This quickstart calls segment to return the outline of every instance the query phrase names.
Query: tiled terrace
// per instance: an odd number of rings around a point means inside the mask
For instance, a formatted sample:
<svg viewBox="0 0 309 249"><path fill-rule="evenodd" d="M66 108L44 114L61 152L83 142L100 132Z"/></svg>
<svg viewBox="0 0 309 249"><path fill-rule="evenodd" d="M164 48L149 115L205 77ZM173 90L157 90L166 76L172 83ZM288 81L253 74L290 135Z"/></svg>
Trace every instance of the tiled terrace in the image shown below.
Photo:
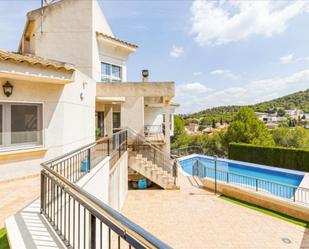
<svg viewBox="0 0 309 249"><path fill-rule="evenodd" d="M309 230L299 226L284 221L226 201L219 198L212 193L199 188L199 182L194 178L185 176L180 174L179 180L181 189L173 191L151 190L135 190L129 191L122 213L127 217L175 248L192 248L196 249L201 248L242 248L246 249L253 248L269 248L273 249L286 248L309 248ZM288 243L284 242L285 238L288 238Z"/></svg>
<svg viewBox="0 0 309 249"><path fill-rule="evenodd" d="M0 182L0 228L4 227L4 220L18 211L23 208L39 196L40 190L40 179L39 175L34 175L30 177L21 178L17 180L9 181L4 181Z"/></svg>

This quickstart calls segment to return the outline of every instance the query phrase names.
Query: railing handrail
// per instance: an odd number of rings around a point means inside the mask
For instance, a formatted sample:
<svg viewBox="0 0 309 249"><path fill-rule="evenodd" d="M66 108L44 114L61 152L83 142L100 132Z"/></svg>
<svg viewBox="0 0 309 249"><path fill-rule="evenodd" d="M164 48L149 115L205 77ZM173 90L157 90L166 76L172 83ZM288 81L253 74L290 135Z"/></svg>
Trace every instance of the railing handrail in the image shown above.
<svg viewBox="0 0 309 249"><path fill-rule="evenodd" d="M136 136L140 138L143 142L144 143L151 147L151 148L155 150L159 153L164 155L174 160L176 159L169 153L164 151L163 151L159 148L151 143L152 142L147 141L145 137L136 132L134 129L128 127L124 128L126 129L130 132L134 134L134 136Z"/></svg>
<svg viewBox="0 0 309 249"><path fill-rule="evenodd" d="M110 141L112 138L113 135L116 135L124 131L125 130L120 130L112 135L112 136L108 136L100 139L94 142L90 143L86 145L76 149L68 152L64 154L57 157L51 159L43 163L46 164L50 164L54 162L58 161L63 158L66 158L67 156L71 156L71 155L86 149L91 147L95 145L103 142Z"/></svg>
<svg viewBox="0 0 309 249"><path fill-rule="evenodd" d="M271 183L279 185L296 189L301 189L307 191L309 191L309 189L308 188L300 187L295 185L291 185L278 182L277 181L267 180L260 178L252 176L244 175L246 174L236 173L232 172L218 169L216 169L216 171L235 175L249 178L257 180ZM210 169L215 170L214 168L207 166L200 160L198 158L199 164L200 164L204 167Z"/></svg>
<svg viewBox="0 0 309 249"><path fill-rule="evenodd" d="M106 204L84 190L64 177L60 174L56 172L44 163L40 164L43 168L45 170L54 177L58 179L63 185L63 186L74 190L77 197L84 201L83 205L90 210L97 210L96 215L98 219L105 220L107 216L107 218L119 227L126 233L130 234L136 238L144 244L150 248L162 248L167 249L172 248L155 237L145 230L115 210L110 207ZM67 191L70 189L66 189Z"/></svg>

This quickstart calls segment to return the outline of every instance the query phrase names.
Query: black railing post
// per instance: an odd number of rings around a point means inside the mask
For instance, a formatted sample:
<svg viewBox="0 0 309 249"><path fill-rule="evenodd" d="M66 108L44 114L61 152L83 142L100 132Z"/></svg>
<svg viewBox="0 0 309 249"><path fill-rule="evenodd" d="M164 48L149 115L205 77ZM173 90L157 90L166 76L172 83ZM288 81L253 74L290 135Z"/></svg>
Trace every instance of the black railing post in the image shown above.
<svg viewBox="0 0 309 249"><path fill-rule="evenodd" d="M126 128L125 133L125 134L126 144L125 142L126 146L126 151L128 148L128 131Z"/></svg>
<svg viewBox="0 0 309 249"><path fill-rule="evenodd" d="M110 156L110 139L107 139L107 155Z"/></svg>
<svg viewBox="0 0 309 249"><path fill-rule="evenodd" d="M91 164L91 151L90 147L87 151L87 155L88 165L88 174L90 172Z"/></svg>
<svg viewBox="0 0 309 249"><path fill-rule="evenodd" d="M229 172L227 172L227 183L229 183Z"/></svg>
<svg viewBox="0 0 309 249"><path fill-rule="evenodd" d="M217 194L217 158L215 155L214 160L215 177L215 194Z"/></svg>
<svg viewBox="0 0 309 249"><path fill-rule="evenodd" d="M92 214L90 214L90 222L89 231L90 229L89 234L90 238L89 243L90 243L89 248L94 249L96 249L96 217Z"/></svg>
<svg viewBox="0 0 309 249"><path fill-rule="evenodd" d="M45 213L45 200L46 196L45 193L46 195L45 186L45 177L43 173L41 171L41 205L40 209L41 207L40 212L41 214Z"/></svg>
<svg viewBox="0 0 309 249"><path fill-rule="evenodd" d="M258 179L256 179L256 192L258 192Z"/></svg>

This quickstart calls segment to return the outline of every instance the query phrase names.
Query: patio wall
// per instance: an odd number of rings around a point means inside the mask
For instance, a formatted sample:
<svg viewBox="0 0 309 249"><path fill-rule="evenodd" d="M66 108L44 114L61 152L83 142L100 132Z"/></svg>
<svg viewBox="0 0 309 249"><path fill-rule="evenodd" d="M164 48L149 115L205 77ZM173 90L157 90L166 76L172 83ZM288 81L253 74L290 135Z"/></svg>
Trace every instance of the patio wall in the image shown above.
<svg viewBox="0 0 309 249"><path fill-rule="evenodd" d="M242 189L229 185L223 183L217 182L217 192L223 194L227 196L233 197L243 201L263 207L272 210L294 217L302 220L309 221L309 208L289 202L263 194L257 193ZM208 179L203 182L205 188L213 191L215 187L214 181L212 180Z"/></svg>

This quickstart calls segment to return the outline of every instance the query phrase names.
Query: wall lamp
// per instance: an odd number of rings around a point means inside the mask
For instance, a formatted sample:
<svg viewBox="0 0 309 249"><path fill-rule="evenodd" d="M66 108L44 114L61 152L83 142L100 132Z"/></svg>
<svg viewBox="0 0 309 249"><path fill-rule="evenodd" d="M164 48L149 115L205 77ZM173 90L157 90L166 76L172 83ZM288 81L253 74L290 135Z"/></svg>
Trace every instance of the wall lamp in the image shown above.
<svg viewBox="0 0 309 249"><path fill-rule="evenodd" d="M2 87L3 87L3 91L6 96L9 97L12 95L13 91L13 85L11 84L7 81Z"/></svg>

